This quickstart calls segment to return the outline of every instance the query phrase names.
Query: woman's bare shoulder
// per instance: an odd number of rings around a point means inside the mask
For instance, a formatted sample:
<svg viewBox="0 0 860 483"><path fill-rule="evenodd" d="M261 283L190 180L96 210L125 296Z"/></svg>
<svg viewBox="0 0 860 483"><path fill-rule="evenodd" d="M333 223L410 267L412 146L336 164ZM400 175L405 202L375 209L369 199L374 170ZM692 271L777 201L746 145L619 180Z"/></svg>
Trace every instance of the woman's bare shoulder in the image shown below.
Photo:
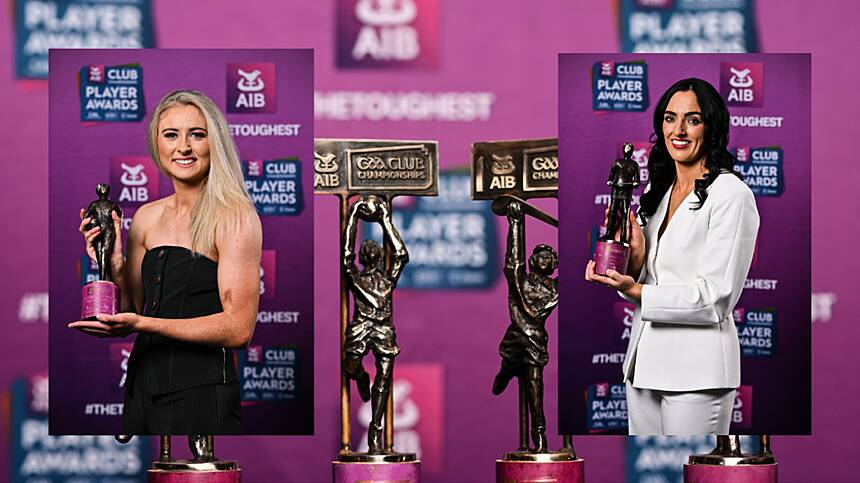
<svg viewBox="0 0 860 483"><path fill-rule="evenodd" d="M131 228L140 233L145 233L156 224L158 220L161 216L170 199L173 195L147 203L139 207L134 214L132 220Z"/></svg>

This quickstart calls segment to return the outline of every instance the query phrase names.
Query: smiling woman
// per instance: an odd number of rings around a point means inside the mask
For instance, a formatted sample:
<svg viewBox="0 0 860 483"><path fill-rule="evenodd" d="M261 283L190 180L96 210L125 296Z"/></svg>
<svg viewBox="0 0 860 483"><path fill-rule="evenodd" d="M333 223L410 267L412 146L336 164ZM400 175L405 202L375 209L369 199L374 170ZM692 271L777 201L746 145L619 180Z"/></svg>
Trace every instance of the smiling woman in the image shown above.
<svg viewBox="0 0 860 483"><path fill-rule="evenodd" d="M123 259L121 241L116 242L110 264L122 293L122 314L98 316L98 321L76 321L69 326L100 337L116 337L138 332L128 366L122 429L128 434L235 434L241 431L239 389L231 349L247 346L253 334L259 300L259 273L262 238L260 221L244 185L238 154L223 115L209 98L197 91L179 90L166 95L154 110L148 131L148 144L151 157L173 184L174 194L141 206L135 214L128 234L127 260ZM98 229L85 231L86 217L80 225L89 251ZM120 218L113 217L118 232Z"/></svg>
<svg viewBox="0 0 860 483"><path fill-rule="evenodd" d="M594 274L594 261L587 264L585 280L609 286L637 307L623 369L626 389L630 435L675 435L728 434L735 390L740 384L740 347L732 312L740 296L751 263L760 221L753 194L734 169L735 158L728 152L729 112L718 92L706 81L693 78L676 82L659 99L653 117L653 146L648 161L649 185L641 199L639 212L640 226L631 215L630 262L626 276L609 269L606 276Z"/></svg>

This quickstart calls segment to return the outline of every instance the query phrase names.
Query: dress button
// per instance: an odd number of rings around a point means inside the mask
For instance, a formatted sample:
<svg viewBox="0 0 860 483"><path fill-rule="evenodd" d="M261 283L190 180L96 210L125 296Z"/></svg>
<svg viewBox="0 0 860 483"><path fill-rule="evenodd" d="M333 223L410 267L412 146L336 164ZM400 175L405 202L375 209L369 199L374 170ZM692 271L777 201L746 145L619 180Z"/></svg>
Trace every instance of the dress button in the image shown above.
<svg viewBox="0 0 860 483"><path fill-rule="evenodd" d="M150 308L151 306L151 310L155 311L155 310L157 306L157 301L153 300L151 303Z"/></svg>
<svg viewBox="0 0 860 483"><path fill-rule="evenodd" d="M154 282L156 285L160 284L161 280L161 276L160 275L156 275L154 278Z"/></svg>
<svg viewBox="0 0 860 483"><path fill-rule="evenodd" d="M164 249L160 249L157 255L158 258L163 258L165 254L165 250Z"/></svg>

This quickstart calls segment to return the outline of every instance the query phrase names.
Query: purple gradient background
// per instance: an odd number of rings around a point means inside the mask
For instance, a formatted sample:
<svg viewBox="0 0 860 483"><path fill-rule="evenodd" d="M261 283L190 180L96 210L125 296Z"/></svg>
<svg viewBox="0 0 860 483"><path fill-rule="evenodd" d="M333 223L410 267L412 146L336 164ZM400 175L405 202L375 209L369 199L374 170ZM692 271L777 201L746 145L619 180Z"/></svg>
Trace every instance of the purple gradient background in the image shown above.
<svg viewBox="0 0 860 483"><path fill-rule="evenodd" d="M587 405L583 397L590 384L605 382L622 384L621 364L592 365L592 354L626 350L612 306L621 300L614 291L587 283L576 269L592 257L587 233L603 219L605 205L594 205L595 194L608 194L605 180L612 160L621 156L620 143L648 139L652 129L652 115L662 93L677 80L696 76L718 87L722 62L737 63L757 62L764 65L764 107L729 107L731 116L784 116L782 128L730 127L730 146L782 146L785 190L780 197L758 196L756 201L761 221L757 243L757 259L747 278L778 280L777 291L745 289L736 307L749 309L776 308L774 357L742 357L741 362L741 384L754 386L752 427L732 429L740 434L810 434L810 300L806 295L810 293L810 86L809 55L763 54L585 54L560 56L559 152L560 160L560 266L567 268L560 283L560 319L559 344L571 349L560 355L560 406L571 408L560 416L563 429L574 434L587 434ZM644 59L648 66L648 87L651 103L645 112L592 112L591 73L593 64L606 60L618 63ZM580 309L587 302L588 311Z"/></svg>
<svg viewBox="0 0 860 483"><path fill-rule="evenodd" d="M120 418L111 416L85 417L83 409L86 403L122 402L122 392L109 389L116 382L108 363L107 343L66 328L66 323L79 319L80 279L74 270L84 251L80 235L72 226L78 219L78 210L95 198L94 185L101 179L107 179L111 156L146 155L146 127L153 109L164 95L177 88L197 89L207 94L224 112L228 63L272 62L277 70L277 113L267 114L225 114L229 123L301 123L299 137L234 137L241 159L267 159L294 157L303 160L302 191L306 200L312 196L312 121L313 51L260 50L53 50L50 55L50 143L51 147L49 227L50 305L51 430L53 434L115 434L121 430ZM249 434L313 434L313 291L307 282L313 273L313 204L306 201L301 216L261 216L264 231L263 248L279 250L279 268L276 272L278 291L277 300L261 300L260 310L288 310L302 313L299 324L256 324L252 345L296 344L299 350L296 400L243 406L243 431ZM81 66L89 64L119 65L139 62L143 72L143 93L147 115L142 123L104 123L83 125L80 121L76 76ZM168 179L161 175L160 197L173 193ZM117 200L120 193L117 186L111 198Z"/></svg>
<svg viewBox="0 0 860 483"><path fill-rule="evenodd" d="M335 69L335 1L311 2L262 0L240 6L200 1L182 3L155 0L153 10L158 45L166 48L198 48L315 47L317 90L489 90L497 95L491 120L472 124L433 122L316 122L317 137L390 137L439 139L441 167L467 166L474 140L554 136L556 132L557 52L612 52L620 49L613 2L572 3L566 0L445 2L440 22L440 68L435 71L339 71ZM853 21L860 13L856 3L783 0L756 4L761 46L767 52L813 52L813 291L836 293L839 298L832 321L813 326L813 437L775 437L773 443L781 461L781 481L855 481L854 471L839 464L855 459L858 447L851 436L860 430L854 410L860 397L860 385L853 370L860 362L854 342L860 335L852 316L860 310L856 282L849 277L860 269L855 252L857 208L843 201L860 175L847 143L860 135L860 126L851 120L860 114L856 86L860 70L855 54L860 45L860 34ZM445 365L445 473L428 481L476 482L493 480L494 460L517 443L514 394L493 399L488 390L498 364L497 345L506 325L505 288L500 283L489 292L458 292L400 293L397 300L398 322L398 337L404 349L400 361L441 362ZM6 326L0 345L5 360L0 373L0 387L8 387L14 377L47 368L47 324L19 322L18 305L23 293L47 291L47 82L17 81L13 76L13 21L10 0L0 6L0 103L3 107L0 136L6 159L0 213L14 227L5 231L2 263L5 280L0 296L0 320ZM329 482L331 459L339 439L337 335L337 199L316 196L316 369L315 437L224 437L218 439L219 455L240 458L246 481ZM586 459L589 481L625 481L624 437L576 437L576 450ZM546 371L548 428L555 433L557 363L551 362ZM555 241L555 231L529 226L530 243ZM0 438L0 475L8 475L8 441ZM557 360L557 326L553 318L549 325L553 361ZM460 337L442 335L454 326L465 332ZM437 316L439 307L447 307L446 316Z"/></svg>

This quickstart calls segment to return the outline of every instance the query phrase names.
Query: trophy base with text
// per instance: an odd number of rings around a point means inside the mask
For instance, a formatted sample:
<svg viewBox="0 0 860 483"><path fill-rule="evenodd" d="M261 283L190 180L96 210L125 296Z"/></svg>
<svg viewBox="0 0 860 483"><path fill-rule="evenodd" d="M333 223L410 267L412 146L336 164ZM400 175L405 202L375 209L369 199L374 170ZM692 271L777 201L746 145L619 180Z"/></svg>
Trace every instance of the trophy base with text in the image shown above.
<svg viewBox="0 0 860 483"><path fill-rule="evenodd" d="M613 240L607 240L599 239L596 244L594 255L595 266L594 267L594 273L605 276L608 269L612 269L621 274L626 274L629 259L630 249L628 244Z"/></svg>
<svg viewBox="0 0 860 483"><path fill-rule="evenodd" d="M420 462L413 453L391 453L376 455L361 453L341 453L333 464L333 483L387 483L391 482L406 483L420 483Z"/></svg>
<svg viewBox="0 0 860 483"><path fill-rule="evenodd" d="M152 467L147 473L147 483L241 483L241 471L236 461L224 460L219 460L208 462L198 462L178 460L169 462L159 461L154 462Z"/></svg>
<svg viewBox="0 0 860 483"><path fill-rule="evenodd" d="M94 281L83 285L82 291L81 320L95 320L97 314L107 314L111 315L115 314L119 311L120 301L120 292L118 286L112 282L108 281Z"/></svg>
<svg viewBox="0 0 860 483"><path fill-rule="evenodd" d="M549 453L533 453L525 451L507 453L503 459L496 461L496 483L529 483L533 482L550 483L581 483L585 481L585 467L584 460L578 458L570 451L561 451Z"/></svg>
<svg viewBox="0 0 860 483"><path fill-rule="evenodd" d="M725 456L713 454L690 455L688 464L684 464L684 483L778 483L778 466L772 454L760 454L736 456Z"/></svg>

